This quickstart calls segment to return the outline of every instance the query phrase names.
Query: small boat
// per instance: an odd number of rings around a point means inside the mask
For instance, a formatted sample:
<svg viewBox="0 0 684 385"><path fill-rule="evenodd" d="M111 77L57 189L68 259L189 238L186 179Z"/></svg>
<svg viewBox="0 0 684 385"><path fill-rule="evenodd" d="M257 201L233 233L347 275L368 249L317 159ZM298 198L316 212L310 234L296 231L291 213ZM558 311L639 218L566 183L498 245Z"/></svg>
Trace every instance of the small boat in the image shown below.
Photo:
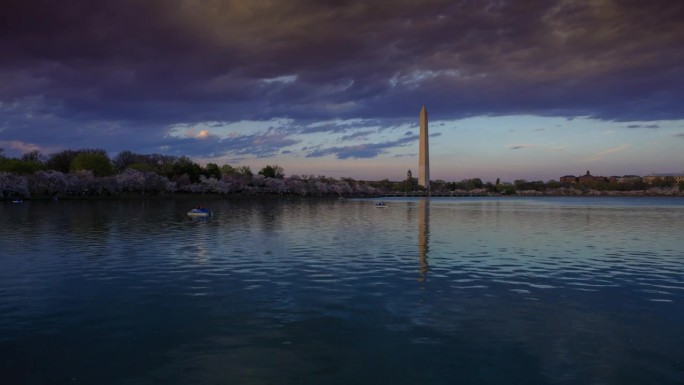
<svg viewBox="0 0 684 385"><path fill-rule="evenodd" d="M377 208L385 208L389 206L383 201L381 201L375 204L376 209Z"/></svg>
<svg viewBox="0 0 684 385"><path fill-rule="evenodd" d="M202 207L198 207L193 209L187 213L188 216L195 217L208 217L212 215L211 211L207 209Z"/></svg>
<svg viewBox="0 0 684 385"><path fill-rule="evenodd" d="M23 203L23 200L17 199L15 200L10 201L13 203Z"/></svg>

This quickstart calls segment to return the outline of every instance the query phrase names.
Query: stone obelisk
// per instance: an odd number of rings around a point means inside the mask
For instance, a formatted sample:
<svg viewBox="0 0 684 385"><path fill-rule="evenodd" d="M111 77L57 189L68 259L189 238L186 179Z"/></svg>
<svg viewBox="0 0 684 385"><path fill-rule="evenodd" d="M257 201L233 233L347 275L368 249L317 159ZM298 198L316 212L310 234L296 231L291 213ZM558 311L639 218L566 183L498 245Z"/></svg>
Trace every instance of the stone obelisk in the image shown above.
<svg viewBox="0 0 684 385"><path fill-rule="evenodd" d="M418 184L429 190L430 185L429 166L429 154L428 131L428 114L425 106L423 106L420 113L420 126L419 149L419 167L418 171L419 177Z"/></svg>

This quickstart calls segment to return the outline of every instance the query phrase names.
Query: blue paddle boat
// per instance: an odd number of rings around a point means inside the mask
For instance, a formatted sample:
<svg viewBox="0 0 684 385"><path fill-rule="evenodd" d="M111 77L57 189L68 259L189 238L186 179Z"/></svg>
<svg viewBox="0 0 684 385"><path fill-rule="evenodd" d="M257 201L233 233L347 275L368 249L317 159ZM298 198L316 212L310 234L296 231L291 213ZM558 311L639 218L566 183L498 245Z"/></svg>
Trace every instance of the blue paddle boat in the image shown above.
<svg viewBox="0 0 684 385"><path fill-rule="evenodd" d="M204 207L198 206L188 212L187 215L193 217L208 217L212 215L212 212L206 208Z"/></svg>

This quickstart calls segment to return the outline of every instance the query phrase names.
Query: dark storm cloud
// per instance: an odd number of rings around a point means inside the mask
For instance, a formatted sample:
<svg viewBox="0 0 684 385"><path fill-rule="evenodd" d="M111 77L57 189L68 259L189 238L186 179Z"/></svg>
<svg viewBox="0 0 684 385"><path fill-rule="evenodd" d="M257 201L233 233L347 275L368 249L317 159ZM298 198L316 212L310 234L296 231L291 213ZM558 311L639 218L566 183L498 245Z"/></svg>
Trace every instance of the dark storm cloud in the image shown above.
<svg viewBox="0 0 684 385"><path fill-rule="evenodd" d="M311 122L358 118L383 126L414 120L422 103L441 120L481 115L532 114L548 116L591 116L605 120L642 121L684 118L684 7L681 2L662 0L571 1L567 0L465 1L440 0L324 1L302 0L271 2L224 0L190 1L137 0L67 1L10 0L3 2L0 23L0 140L35 141L47 146L56 136L94 140L102 134L87 131L106 129L107 144L120 150L153 145L173 124L215 121L231 122L277 118L294 118L293 133L344 132L350 127L334 124L311 126ZM180 141L170 143L176 150L187 149ZM254 151L267 154L275 149L255 147ZM359 155L377 154L370 146Z"/></svg>

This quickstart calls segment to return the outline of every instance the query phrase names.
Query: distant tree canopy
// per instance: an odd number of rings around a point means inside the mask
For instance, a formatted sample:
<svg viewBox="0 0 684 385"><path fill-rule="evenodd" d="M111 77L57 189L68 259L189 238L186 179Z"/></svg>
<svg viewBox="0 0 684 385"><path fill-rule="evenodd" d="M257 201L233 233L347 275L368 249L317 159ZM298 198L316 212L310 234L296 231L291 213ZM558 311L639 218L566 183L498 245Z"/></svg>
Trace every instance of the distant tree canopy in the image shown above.
<svg viewBox="0 0 684 385"><path fill-rule="evenodd" d="M140 171L154 172L158 172L158 168L153 165L151 165L147 163L132 163L127 166L128 170L129 169Z"/></svg>
<svg viewBox="0 0 684 385"><path fill-rule="evenodd" d="M258 172L258 174L263 176L266 178L278 178L282 179L284 176L284 169L281 167L277 165L267 165Z"/></svg>
<svg viewBox="0 0 684 385"><path fill-rule="evenodd" d="M189 158L185 156L181 156L173 163L172 170L173 175L178 176L187 175L192 183L196 183L200 181L200 177L203 173L202 167L194 162Z"/></svg>
<svg viewBox="0 0 684 385"><path fill-rule="evenodd" d="M0 157L0 171L3 171L21 175L25 175L32 174L44 168L42 164L34 162L26 161L19 159Z"/></svg>
<svg viewBox="0 0 684 385"><path fill-rule="evenodd" d="M240 175L248 177L252 177L253 176L253 172L252 172L250 167L248 166L241 166L236 168L237 173Z"/></svg>
<svg viewBox="0 0 684 385"><path fill-rule="evenodd" d="M102 149L82 149L80 150L66 150L54 153L49 155L47 160L45 163L45 169L50 170L59 171L66 174L72 170L72 164L74 160L78 155L83 153L92 154L96 154L110 162L106 151Z"/></svg>
<svg viewBox="0 0 684 385"><path fill-rule="evenodd" d="M224 164L224 165L220 167L220 172L221 170L222 175L238 175L237 169L228 164Z"/></svg>
<svg viewBox="0 0 684 385"><path fill-rule="evenodd" d="M21 160L25 162L29 162L34 163L41 164L44 162L43 155L38 150L34 150L29 152L22 155Z"/></svg>
<svg viewBox="0 0 684 385"><path fill-rule="evenodd" d="M128 151L123 151L115 156L112 160L113 167L117 173L119 173L128 168L143 171L152 171L161 175L172 176L173 174L173 167L179 158L172 156L167 156L159 154L139 154Z"/></svg>
<svg viewBox="0 0 684 385"><path fill-rule="evenodd" d="M23 154L20 159L5 157L1 148L0 150L0 171L10 172L22 175L32 174L40 170L44 169L43 157L41 153L36 150Z"/></svg>
<svg viewBox="0 0 684 385"><path fill-rule="evenodd" d="M70 165L70 171L78 171L83 170L92 171L94 175L99 177L113 175L114 171L110 161L106 154L104 154L97 152L82 152L75 156Z"/></svg>
<svg viewBox="0 0 684 385"><path fill-rule="evenodd" d="M242 166L234 167L227 164L220 166L214 163L208 163L204 168L185 156L176 157L157 154L140 154L129 151L124 151L118 154L110 160L105 150L101 149L81 149L60 151L49 155L47 159L38 151L32 151L24 154L19 158L9 158L4 155L4 151L0 152L0 171L21 175L32 175L39 171L55 171L65 174L78 171L91 171L95 177L123 174L127 169L147 173L155 173L181 185L189 183L198 183L204 178L220 181L225 176L242 178L242 182L247 183L254 175L249 166ZM282 178L284 174L283 168L275 165L265 167L266 177L273 175L277 178Z"/></svg>
<svg viewBox="0 0 684 385"><path fill-rule="evenodd" d="M557 188L561 188L562 186L560 182L555 180L548 180L546 184L546 188L551 188L555 189Z"/></svg>
<svg viewBox="0 0 684 385"><path fill-rule="evenodd" d="M454 182L449 186L453 189L469 191L473 189L479 189L484 187L483 181L479 178L475 178L471 179L464 179L459 182Z"/></svg>
<svg viewBox="0 0 684 385"><path fill-rule="evenodd" d="M51 154L50 154L46 163L46 169L52 170L59 171L63 173L67 173L70 171L71 163L76 156L78 155L78 151L69 150L66 150Z"/></svg>
<svg viewBox="0 0 684 385"><path fill-rule="evenodd" d="M221 179L222 175L221 169L217 164L213 163L208 163L205 168L205 173L208 178L214 178L218 180Z"/></svg>
<svg viewBox="0 0 684 385"><path fill-rule="evenodd" d="M123 151L115 156L112 160L113 166L117 172L121 172L127 168L132 168L131 165L141 164L147 164L146 157L142 155L136 154L130 151Z"/></svg>
<svg viewBox="0 0 684 385"><path fill-rule="evenodd" d="M525 190L543 191L547 188L543 181L527 181L523 179L519 179L514 181L515 189L520 191Z"/></svg>

